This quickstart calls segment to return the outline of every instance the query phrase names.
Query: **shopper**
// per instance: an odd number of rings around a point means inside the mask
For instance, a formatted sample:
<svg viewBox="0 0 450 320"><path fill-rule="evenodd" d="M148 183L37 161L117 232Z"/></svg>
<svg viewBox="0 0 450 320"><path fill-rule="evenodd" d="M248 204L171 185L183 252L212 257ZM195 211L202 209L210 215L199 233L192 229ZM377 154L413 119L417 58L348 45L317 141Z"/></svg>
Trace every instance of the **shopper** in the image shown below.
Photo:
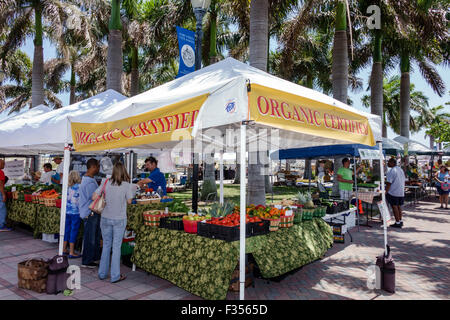
<svg viewBox="0 0 450 320"><path fill-rule="evenodd" d="M81 180L80 174L76 171L72 171L69 173L68 184L68 193L66 209L66 216L65 227L64 242L63 247L65 251L65 254L69 254L69 259L76 258L80 258L81 256L75 254L74 250L81 222L78 205L80 196L79 192ZM69 252L66 251L67 245L69 241Z"/></svg>
<svg viewBox="0 0 450 320"><path fill-rule="evenodd" d="M92 268L93 268L99 265L94 262L99 260L101 255L100 244L101 231L100 230L100 215L97 214L90 211L89 207L92 202L92 197L95 191L99 187L94 177L99 173L100 167L98 160L92 158L87 161L87 171L82 179L79 191L80 195L79 202L79 207L80 217L83 221L84 225L83 250L82 255L82 266Z"/></svg>
<svg viewBox="0 0 450 320"><path fill-rule="evenodd" d="M150 171L150 174L149 178L146 178L139 181L138 184L141 188L144 188L146 184L148 188L152 188L154 190L152 191L157 191L160 186L163 192L163 195L166 195L166 180L164 174L160 172L159 168L157 167L158 161L153 157L148 157L145 161L145 165L148 170Z"/></svg>
<svg viewBox="0 0 450 320"><path fill-rule="evenodd" d="M120 268L121 246L127 222L127 204L130 204L133 197L132 186L130 183L130 178L124 166L121 162L117 162L114 166L111 178L106 180L95 192L92 198L94 200L99 196L104 188L106 204L101 215L101 221L100 223L103 241L103 247L98 274L99 278L102 280L106 279L108 275L111 261L111 282L114 283L124 280L126 276L120 273ZM111 255L111 248L112 250L112 258Z"/></svg>
<svg viewBox="0 0 450 320"><path fill-rule="evenodd" d="M387 202L391 205L393 210L396 222L390 226L392 227L399 228L403 227L402 215L402 211L401 207L404 203L405 178L405 174L401 168L397 166L397 162L395 158L390 158L388 162L388 167L391 168L387 173L386 178L386 198Z"/></svg>
<svg viewBox="0 0 450 320"><path fill-rule="evenodd" d="M7 198L5 190L6 178L5 174L4 174L3 170L5 166L5 161L2 159L0 159L0 231L3 232L7 231L11 231L11 229L6 227L6 219L7 215L6 204Z"/></svg>
<svg viewBox="0 0 450 320"><path fill-rule="evenodd" d="M339 168L337 172L337 179L339 183L340 198L347 201L351 200L351 198L353 191L353 171L349 169L350 164L350 160L348 158L344 158L342 161L343 167ZM363 165L362 167L357 168L356 173L357 175L362 168L363 170Z"/></svg>
<svg viewBox="0 0 450 320"><path fill-rule="evenodd" d="M449 183L450 181L449 169L442 165L440 168L440 170L436 173L435 177L436 181L436 187L439 194L440 205L440 209L443 209L448 210L448 206L449 190L448 186L445 188L443 188L444 185ZM445 208L444 206L445 203Z"/></svg>

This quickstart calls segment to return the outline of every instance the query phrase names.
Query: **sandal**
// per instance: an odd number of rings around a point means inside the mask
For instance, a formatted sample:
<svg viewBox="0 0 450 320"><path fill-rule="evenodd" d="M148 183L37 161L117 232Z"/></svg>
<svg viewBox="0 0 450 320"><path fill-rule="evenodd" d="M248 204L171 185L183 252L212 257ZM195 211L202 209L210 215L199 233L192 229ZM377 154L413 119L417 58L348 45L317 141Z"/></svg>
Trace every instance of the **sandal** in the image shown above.
<svg viewBox="0 0 450 320"><path fill-rule="evenodd" d="M79 258L82 256L80 255L70 255L69 253L68 258L70 259L74 259Z"/></svg>
<svg viewBox="0 0 450 320"><path fill-rule="evenodd" d="M111 282L112 283L116 283L126 279L126 275L121 274L119 279L115 281Z"/></svg>

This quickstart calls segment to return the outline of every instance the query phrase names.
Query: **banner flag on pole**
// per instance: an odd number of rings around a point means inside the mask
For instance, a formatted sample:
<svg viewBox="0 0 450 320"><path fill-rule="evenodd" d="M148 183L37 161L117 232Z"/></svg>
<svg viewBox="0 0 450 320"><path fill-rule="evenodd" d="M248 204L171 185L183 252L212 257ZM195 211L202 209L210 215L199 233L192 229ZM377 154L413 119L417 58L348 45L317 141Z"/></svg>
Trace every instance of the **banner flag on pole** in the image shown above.
<svg viewBox="0 0 450 320"><path fill-rule="evenodd" d="M183 76L194 71L195 71L195 32L182 28L177 26L176 28L178 37L180 62L179 63L179 70L178 74L176 78L182 77Z"/></svg>

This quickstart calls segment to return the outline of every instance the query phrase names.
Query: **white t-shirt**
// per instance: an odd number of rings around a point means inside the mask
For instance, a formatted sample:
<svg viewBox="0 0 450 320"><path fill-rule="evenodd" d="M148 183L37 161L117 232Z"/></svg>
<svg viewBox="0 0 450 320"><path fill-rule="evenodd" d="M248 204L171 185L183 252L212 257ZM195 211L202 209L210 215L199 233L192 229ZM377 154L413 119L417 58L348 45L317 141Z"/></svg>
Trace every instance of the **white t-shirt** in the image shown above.
<svg viewBox="0 0 450 320"><path fill-rule="evenodd" d="M405 175L403 171L400 167L396 166L395 166L388 171L386 176L387 180L387 182L391 183L391 185L388 192L391 196L398 197L404 197L405 185Z"/></svg>
<svg viewBox="0 0 450 320"><path fill-rule="evenodd" d="M46 172L42 173L41 177L39 181L44 184L52 184L51 177L56 173L53 171L48 171L50 172Z"/></svg>
<svg viewBox="0 0 450 320"><path fill-rule="evenodd" d="M57 167L56 172L60 174L63 174L64 161L62 161Z"/></svg>

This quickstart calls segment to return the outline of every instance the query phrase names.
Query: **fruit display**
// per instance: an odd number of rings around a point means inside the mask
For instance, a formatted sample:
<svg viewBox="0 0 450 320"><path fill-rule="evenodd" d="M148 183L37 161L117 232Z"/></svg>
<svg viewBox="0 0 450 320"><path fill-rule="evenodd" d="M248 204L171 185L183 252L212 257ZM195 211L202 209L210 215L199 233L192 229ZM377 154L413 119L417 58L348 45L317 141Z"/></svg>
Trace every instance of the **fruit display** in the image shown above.
<svg viewBox="0 0 450 320"><path fill-rule="evenodd" d="M212 217L211 220L207 221L207 223L231 227L240 225L240 214L238 213L233 213L221 218L217 217ZM258 217L253 217L248 214L246 216L246 223L261 222L262 220Z"/></svg>
<svg viewBox="0 0 450 320"><path fill-rule="evenodd" d="M139 194L141 195L137 195L136 198L137 201L142 200L140 201L145 200L150 200L150 199L154 200L158 199L157 200L161 199L159 195L155 194Z"/></svg>
<svg viewBox="0 0 450 320"><path fill-rule="evenodd" d="M208 300L226 299L231 279L239 258L239 242L232 242L220 241L201 236L195 236L182 232L176 232L159 228L146 228L142 227L135 237L136 245L133 254L132 261L137 267L158 277L166 279L184 290ZM333 236L331 227L321 219L315 219L278 232L272 232L263 236L246 238L246 252L252 254L260 270L262 277L267 278L277 277L299 268L321 258L333 244ZM199 234L202 225L208 225L199 221Z"/></svg>
<svg viewBox="0 0 450 320"><path fill-rule="evenodd" d="M60 196L59 195L56 191L57 190L52 189L52 190L41 191L40 196L43 198L52 199L56 199Z"/></svg>
<svg viewBox="0 0 450 320"><path fill-rule="evenodd" d="M247 214L252 215L250 216L258 217L262 219L279 219L280 217L285 215L286 211L286 209L278 209L274 207L259 205L257 206L251 205L245 210L247 210Z"/></svg>

